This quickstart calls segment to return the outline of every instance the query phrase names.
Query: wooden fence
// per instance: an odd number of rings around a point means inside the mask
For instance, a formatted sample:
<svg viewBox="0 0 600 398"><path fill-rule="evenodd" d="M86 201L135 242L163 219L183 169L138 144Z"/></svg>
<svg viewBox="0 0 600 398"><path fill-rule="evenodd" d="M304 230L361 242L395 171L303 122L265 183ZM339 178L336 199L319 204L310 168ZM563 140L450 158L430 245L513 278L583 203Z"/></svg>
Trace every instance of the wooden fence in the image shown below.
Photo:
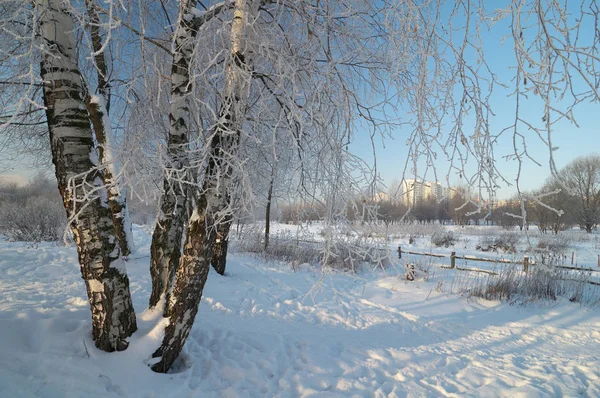
<svg viewBox="0 0 600 398"><path fill-rule="evenodd" d="M530 266L535 265L535 262L531 261L528 256L524 256L523 261L519 262L506 259L496 259L480 258L473 256L461 256L456 254L453 250L450 255L445 254L429 253L418 252L406 250L402 250L401 246L398 246L398 256L401 260L403 254L409 254L423 256L427 256L439 258L450 258L450 266L445 268L456 269L466 271L480 272L494 275L498 275L495 272L477 268L464 268L456 267L456 259L463 259L468 261L489 262L503 264L510 264L523 265L523 272L528 272Z"/></svg>
<svg viewBox="0 0 600 398"><path fill-rule="evenodd" d="M477 268L462 268L456 266L456 259L463 259L469 261L473 261L490 262L502 264L507 264L522 265L524 273L528 273L530 267L536 264L535 262L530 260L529 256L524 256L523 261L517 261L505 259L496 259L480 258L473 256L457 256L453 250L450 255L445 254L417 252L406 250L402 250L401 246L398 246L398 256L401 260L403 254L407 254L440 258L450 258L450 266L448 267L442 266L442 268L455 269L463 271L467 271L484 273L492 275L498 275L496 272ZM553 266L556 268L571 270L591 272L600 272L600 271L590 268L583 268L564 266ZM600 282L589 280L585 282L593 285L600 286ZM414 273L413 269L406 272Z"/></svg>

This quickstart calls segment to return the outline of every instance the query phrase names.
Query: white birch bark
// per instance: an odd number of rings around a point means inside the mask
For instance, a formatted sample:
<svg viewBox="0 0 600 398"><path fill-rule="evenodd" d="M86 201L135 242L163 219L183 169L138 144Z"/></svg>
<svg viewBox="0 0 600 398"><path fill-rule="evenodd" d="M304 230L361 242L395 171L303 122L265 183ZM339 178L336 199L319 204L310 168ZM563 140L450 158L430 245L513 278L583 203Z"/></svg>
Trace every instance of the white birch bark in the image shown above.
<svg viewBox="0 0 600 398"><path fill-rule="evenodd" d="M92 313L93 338L97 347L106 351L124 350L127 346L127 339L137 328L129 287L129 281L121 258L109 209L102 197L106 198L100 172L95 161L97 157L93 143L93 135L84 101L86 90L83 78L78 68L73 36L74 26L73 20L64 2L59 0L36 0L35 4L39 17L39 33L42 39L45 53L41 65L41 73L48 126L50 134L52 154L59 190L62 196L77 247L82 276L85 282Z"/></svg>
<svg viewBox="0 0 600 398"><path fill-rule="evenodd" d="M181 0L180 5L179 19L175 33L171 81L170 127L168 142L168 159L165 167L164 192L161 198L159 211L151 245L151 266L152 290L149 304L151 308L157 305L168 293L172 286L175 273L179 262L184 222L186 195L186 169L187 163L186 156L189 138L188 99L191 89L189 71L197 30L190 26L190 22L193 18L193 9L196 4L196 0Z"/></svg>
<svg viewBox="0 0 600 398"><path fill-rule="evenodd" d="M94 0L86 0L86 4L90 21L89 27L94 55L98 84L98 92L94 95L89 95L86 99L86 104L94 130L101 164L103 169L102 178L108 192L108 199L114 225L122 256L127 257L133 252L132 226L130 220L126 200L127 192L119 186L118 178L121 172L120 167L114 154L115 143L109 118L110 100L110 89L107 64L104 51L104 45L100 30L100 19L96 10Z"/></svg>
<svg viewBox="0 0 600 398"><path fill-rule="evenodd" d="M231 60L227 69L225 95L212 145L212 156L215 163L213 173L217 173L213 177L208 179L209 211L211 218L217 222L216 232L213 236L213 253L211 259L211 263L216 272L222 275L225 273L229 234L233 218L231 206L232 200L233 169L231 156L235 156L239 142L242 123L245 117L250 85L250 69L247 58L246 26L248 22L247 9L248 5L246 0L236 0L231 33Z"/></svg>
<svg viewBox="0 0 600 398"><path fill-rule="evenodd" d="M236 153L240 131L236 118L236 113L241 103L240 98L246 97L250 79L245 58L246 47L244 42L246 19L246 0L236 0L231 34L232 40L232 53L227 72L227 83L222 113L211 143L211 151L203 184L203 189L195 203L195 209L189 221L183 253L180 259L172 292L166 306L166 315L169 319L162 345L152 356L162 358L151 368L157 372L167 372L179 355L193 325L209 270L216 236L214 218L217 212L223 210L229 206L232 173L231 158L226 157Z"/></svg>

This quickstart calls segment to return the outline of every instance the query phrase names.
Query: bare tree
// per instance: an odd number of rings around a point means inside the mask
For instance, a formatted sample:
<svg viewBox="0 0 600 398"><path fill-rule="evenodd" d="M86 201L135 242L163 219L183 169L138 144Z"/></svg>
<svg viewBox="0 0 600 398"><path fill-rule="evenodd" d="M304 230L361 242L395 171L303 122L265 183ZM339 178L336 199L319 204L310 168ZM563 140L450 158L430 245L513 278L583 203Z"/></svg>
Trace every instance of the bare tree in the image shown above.
<svg viewBox="0 0 600 398"><path fill-rule="evenodd" d="M98 148L99 159L103 169L102 177L108 193L108 202L121 252L124 257L129 256L133 249L132 227L126 202L126 191L119 185L120 168L114 152L115 141L111 127L111 122L109 118L110 102L110 82L105 49L106 39L103 39L101 32L101 20L94 0L86 0L89 28L96 71L97 85L96 95L88 94L85 101L93 127Z"/></svg>
<svg viewBox="0 0 600 398"><path fill-rule="evenodd" d="M169 319L162 345L153 355L161 357L160 361L153 365L152 369L158 372L166 372L178 356L188 336L194 321L207 277L220 225L226 225L226 233L228 233L232 218L228 210L231 201L232 169L231 164L235 158L240 134L238 125L240 112L239 107L246 107L241 101L246 98L250 79L247 60L248 55L245 41L248 6L245 0L236 0L231 30L231 55L227 64L226 86L223 107L216 129L210 140L210 152L205 174L202 183L202 191L193 193L194 207L189 221L183 253L179 262L172 293L164 313ZM189 19L186 15L191 11L182 7L180 24ZM223 257L217 268L225 266Z"/></svg>
<svg viewBox="0 0 600 398"><path fill-rule="evenodd" d="M589 156L581 157L574 160L561 170L560 175L561 180L567 188L567 192L574 196L576 200L576 204L574 212L575 217L581 228L590 233L594 230L600 221L600 155L591 155Z"/></svg>
<svg viewBox="0 0 600 398"><path fill-rule="evenodd" d="M59 190L63 199L77 247L82 275L85 282L92 313L93 338L97 347L106 351L124 350L128 346L127 338L137 329L135 315L131 299L127 274L123 265L110 211L106 202L102 197L105 193L93 140L90 118L84 103L87 90L78 67L73 33L75 29L72 16L64 2L57 0L36 0L35 7L38 17L39 34L42 39L43 54L40 73L44 83L43 92L53 160Z"/></svg>
<svg viewBox="0 0 600 398"><path fill-rule="evenodd" d="M174 34L175 40L171 74L171 86L170 127L168 139L168 159L165 167L164 190L161 200L160 209L151 244L151 264L150 269L152 280L152 292L150 298L150 307L154 307L171 289L179 261L184 224L187 184L189 176L187 155L189 147L189 133L190 125L188 104L192 86L190 79L190 66L193 54L194 42L198 29L191 23L193 10L196 4L196 0L186 0L181 2L177 26Z"/></svg>
<svg viewBox="0 0 600 398"><path fill-rule="evenodd" d="M242 124L246 114L247 102L250 90L251 74L251 60L247 59L251 55L247 46L248 36L247 28L257 11L257 2L242 0L236 0L231 31L231 54L225 77L226 82L225 89L215 133L211 139L211 151L207 173L207 177L215 180L212 187L207 187L213 199L209 199L209 209L214 213L210 215L217 224L211 264L218 273L223 275L225 271L229 232L233 218L231 206L233 177L234 169L232 165L236 160L240 140Z"/></svg>

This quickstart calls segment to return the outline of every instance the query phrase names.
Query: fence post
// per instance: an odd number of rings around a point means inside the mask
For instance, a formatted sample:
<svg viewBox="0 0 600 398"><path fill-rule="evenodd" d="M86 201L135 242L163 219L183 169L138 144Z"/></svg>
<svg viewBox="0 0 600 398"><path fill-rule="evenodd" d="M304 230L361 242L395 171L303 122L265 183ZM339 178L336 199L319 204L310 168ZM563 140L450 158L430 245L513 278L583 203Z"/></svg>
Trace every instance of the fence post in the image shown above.
<svg viewBox="0 0 600 398"><path fill-rule="evenodd" d="M398 246L398 254L400 260L402 257L402 255L401 246Z"/></svg>
<svg viewBox="0 0 600 398"><path fill-rule="evenodd" d="M415 267L414 264L410 263L408 264L406 264L406 271L405 273L407 282L408 281L414 281L415 277L415 270L414 272Z"/></svg>
<svg viewBox="0 0 600 398"><path fill-rule="evenodd" d="M527 273L528 272L529 264L529 257L527 256L525 256L523 262L523 272Z"/></svg>
<svg viewBox="0 0 600 398"><path fill-rule="evenodd" d="M451 252L451 258L450 256L451 262L451 269L454 269L455 267L455 260L456 254L453 250L453 252Z"/></svg>

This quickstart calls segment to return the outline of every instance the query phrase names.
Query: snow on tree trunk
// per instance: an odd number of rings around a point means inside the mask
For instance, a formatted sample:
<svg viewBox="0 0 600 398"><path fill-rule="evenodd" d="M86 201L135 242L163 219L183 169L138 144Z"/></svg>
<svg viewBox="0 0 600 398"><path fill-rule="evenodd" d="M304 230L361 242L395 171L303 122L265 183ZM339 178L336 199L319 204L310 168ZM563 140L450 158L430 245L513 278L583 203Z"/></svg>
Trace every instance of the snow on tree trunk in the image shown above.
<svg viewBox="0 0 600 398"><path fill-rule="evenodd" d="M61 0L36 0L36 8L39 14L39 33L44 42L45 54L41 63L41 76L44 84L43 91L53 159L59 190L62 196L77 247L82 276L85 282L92 313L93 338L97 347L106 351L124 350L128 346L127 339L137 328L129 287L129 281L121 259L114 228L106 200L106 194L97 165L97 156L93 143L93 135L84 101L86 91L83 78L78 68L73 36L74 26L72 17Z"/></svg>
<svg viewBox="0 0 600 398"><path fill-rule="evenodd" d="M231 59L227 69L225 94L218 121L216 130L211 143L212 156L215 162L216 175L218 182L213 189L215 200L209 200L209 211L218 223L217 229L218 233L212 235L213 241L213 254L211 262L216 272L222 275L225 273L229 231L232 223L232 197L231 190L233 183L233 171L232 162L238 148L241 130L241 124L245 116L245 111L249 90L249 68L247 60L246 37L245 27L247 22L246 0L236 0L231 33L232 48ZM219 218L216 214L222 214Z"/></svg>
<svg viewBox="0 0 600 398"><path fill-rule="evenodd" d="M133 249L132 228L126 203L126 194L122 192L118 184L117 177L119 173L119 167L113 154L111 145L113 145L112 134L110 127L110 121L106 112L104 98L99 96L88 96L86 100L86 104L94 130L96 139L98 144L98 151L102 168L102 179L108 193L108 203L121 252L123 256L129 256Z"/></svg>
<svg viewBox="0 0 600 398"><path fill-rule="evenodd" d="M152 366L153 371L163 373L167 372L179 355L193 325L209 270L209 265L211 249L210 244L211 240L207 235L211 231L207 228L206 211L206 198L202 195L189 221L185 244L178 268L173 289L169 297L165 311L169 316L169 322L165 329L165 335L161 347L154 353L152 357L161 357L160 361Z"/></svg>
<svg viewBox="0 0 600 398"><path fill-rule="evenodd" d="M171 290L174 275L179 263L182 237L185 217L187 168L186 154L188 147L189 133L188 108L187 103L192 87L189 75L190 64L197 30L189 25L193 17L192 11L196 4L196 0L181 0L179 18L175 36L173 59L171 75L171 85L170 128L168 142L167 164L165 165L164 190L160 203L160 208L151 244L151 263L150 268L152 283L152 288L149 305L153 308Z"/></svg>
<svg viewBox="0 0 600 398"><path fill-rule="evenodd" d="M103 171L102 175L104 184L108 192L108 203L112 214L112 218L122 255L129 256L133 250L132 228L126 203L126 192L119 187L117 179L120 173L120 168L113 153L114 143L110 121L108 117L110 106L110 86L108 80L108 71L104 51L104 45L100 31L100 20L93 0L86 0L86 4L90 21L89 27L90 31L98 82L98 91L97 95L86 97L86 104L94 130Z"/></svg>
<svg viewBox="0 0 600 398"><path fill-rule="evenodd" d="M198 196L192 216L189 221L183 253L180 259L173 288L166 305L165 314L169 319L162 345L152 356L162 358L151 368L157 372L167 372L179 355L193 325L209 270L213 255L218 226L215 222L216 217L220 217L219 224L231 225L230 205L232 178L232 161L231 156L235 156L239 140L240 131L235 122L235 107L240 105L242 96L247 94L249 75L243 76L242 69L246 69L244 54L243 38L246 21L246 0L236 0L232 30L232 60L227 69L227 84L222 115L211 141L210 152L202 190Z"/></svg>

